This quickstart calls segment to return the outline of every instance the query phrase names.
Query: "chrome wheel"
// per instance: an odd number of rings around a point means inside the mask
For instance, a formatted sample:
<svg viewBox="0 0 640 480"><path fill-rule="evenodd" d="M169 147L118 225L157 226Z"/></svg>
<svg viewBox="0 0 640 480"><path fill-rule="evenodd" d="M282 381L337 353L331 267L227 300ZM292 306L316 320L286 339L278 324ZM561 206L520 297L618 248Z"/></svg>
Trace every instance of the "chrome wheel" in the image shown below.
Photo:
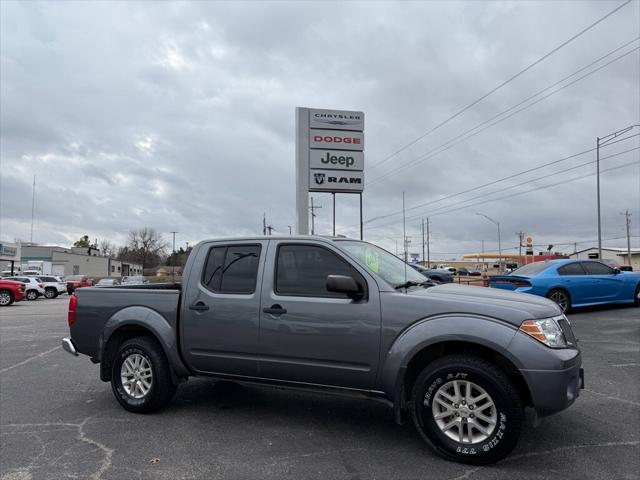
<svg viewBox="0 0 640 480"><path fill-rule="evenodd" d="M138 399L145 397L152 387L153 377L150 364L146 357L140 354L135 353L127 357L124 361L121 367L121 378L122 386L126 393L132 397Z"/></svg>
<svg viewBox="0 0 640 480"><path fill-rule="evenodd" d="M564 292L560 290L556 290L551 292L548 298L555 302L561 308L562 312L566 312L569 305L569 300L568 295Z"/></svg>
<svg viewBox="0 0 640 480"><path fill-rule="evenodd" d="M0 292L0 306L5 306L10 304L12 299L10 294L7 292Z"/></svg>
<svg viewBox="0 0 640 480"><path fill-rule="evenodd" d="M47 299L51 299L55 297L56 295L54 290L52 289L48 289L46 290L45 291L45 296Z"/></svg>
<svg viewBox="0 0 640 480"><path fill-rule="evenodd" d="M472 382L460 380L454 380L443 385L436 392L432 406L433 417L440 431L455 442L470 444L484 441L494 432L497 422L497 411L493 400L483 388Z"/></svg>
<svg viewBox="0 0 640 480"><path fill-rule="evenodd" d="M31 290L29 291L28 291L26 296L28 300L33 300L37 299L38 295L37 291Z"/></svg>

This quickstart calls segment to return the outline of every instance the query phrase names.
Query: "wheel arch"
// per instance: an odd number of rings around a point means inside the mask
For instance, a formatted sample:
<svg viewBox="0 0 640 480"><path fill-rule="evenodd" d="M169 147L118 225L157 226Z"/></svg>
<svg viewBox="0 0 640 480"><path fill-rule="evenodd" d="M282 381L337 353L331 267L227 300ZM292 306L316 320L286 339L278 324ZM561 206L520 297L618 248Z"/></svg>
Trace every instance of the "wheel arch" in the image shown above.
<svg viewBox="0 0 640 480"><path fill-rule="evenodd" d="M189 372L179 355L177 343L177 332L161 314L147 307L127 307L116 313L105 325L99 343L100 378L104 381L110 381L112 364L119 347L126 340L139 336L149 336L160 346L166 357L170 367L174 383L178 383L184 378L189 377Z"/></svg>

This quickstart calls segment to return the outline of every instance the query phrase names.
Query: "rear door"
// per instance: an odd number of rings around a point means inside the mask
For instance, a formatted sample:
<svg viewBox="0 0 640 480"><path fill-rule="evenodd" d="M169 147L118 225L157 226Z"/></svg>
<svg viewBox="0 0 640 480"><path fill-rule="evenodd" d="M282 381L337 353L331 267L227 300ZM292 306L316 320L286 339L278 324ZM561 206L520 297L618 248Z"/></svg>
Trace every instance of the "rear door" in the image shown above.
<svg viewBox="0 0 640 480"><path fill-rule="evenodd" d="M186 361L194 370L204 373L218 373L247 376L256 376L258 372L256 355L259 342L260 298L260 284L268 242L267 240L233 242L205 244L198 249L187 283L183 290L181 326L183 351Z"/></svg>
<svg viewBox="0 0 640 480"><path fill-rule="evenodd" d="M367 272L347 261L333 245L307 242L306 241L271 241L266 265L275 267L273 273L265 275L263 281L260 343L261 349L260 374L264 377L290 381L364 389L371 389L374 383L378 364L381 321L379 296L377 285ZM344 295L326 291L326 277L333 274L352 276L367 292L366 298L354 300Z"/></svg>
<svg viewBox="0 0 640 480"><path fill-rule="evenodd" d="M592 293L593 279L587 276L581 262L573 262L562 266L557 269L561 284L566 288L570 295L572 304L575 305L592 302L590 297Z"/></svg>

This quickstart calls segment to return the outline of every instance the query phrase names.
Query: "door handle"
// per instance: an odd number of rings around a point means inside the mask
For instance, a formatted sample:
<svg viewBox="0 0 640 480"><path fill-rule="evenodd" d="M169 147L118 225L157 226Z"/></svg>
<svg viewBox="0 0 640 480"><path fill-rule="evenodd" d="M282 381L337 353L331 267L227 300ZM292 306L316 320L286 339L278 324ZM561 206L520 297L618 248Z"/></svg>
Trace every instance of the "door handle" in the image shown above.
<svg viewBox="0 0 640 480"><path fill-rule="evenodd" d="M268 308L263 308L263 312L266 313L274 315L280 315L288 312L287 311L287 310L280 305L279 304L275 304Z"/></svg>
<svg viewBox="0 0 640 480"><path fill-rule="evenodd" d="M189 309L192 310L196 311L200 311L200 312L209 310L209 306L204 303L205 302L200 301L196 303L189 306Z"/></svg>

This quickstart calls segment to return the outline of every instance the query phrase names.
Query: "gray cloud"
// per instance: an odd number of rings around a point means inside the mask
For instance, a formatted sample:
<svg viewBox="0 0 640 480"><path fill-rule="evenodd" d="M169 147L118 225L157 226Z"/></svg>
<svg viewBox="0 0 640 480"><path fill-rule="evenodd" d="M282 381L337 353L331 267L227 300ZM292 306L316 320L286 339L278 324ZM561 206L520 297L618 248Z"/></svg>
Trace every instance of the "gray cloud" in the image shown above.
<svg viewBox="0 0 640 480"><path fill-rule="evenodd" d="M367 117L367 178L371 180L405 164L639 35L640 4L637 0L480 104L377 168L369 168L612 9L611 2L402 2L273 2L113 3L1 3L0 102L2 180L0 184L0 238L29 238L32 177L38 175L35 241L66 244L83 234L123 241L130 230L148 225L164 232L178 230L181 241L193 242L209 236L260 233L263 212L280 233L294 223L294 106L310 106L365 110ZM404 190L410 207L593 147L595 138L640 120L640 59L637 52L447 151L366 188L364 196L365 219L397 212ZM474 213L478 210L501 220L506 246L515 246L514 231L525 230L542 243L595 239L595 177L445 214L436 209L484 192L491 199L511 185L593 159L591 154L461 197L456 197L410 213L432 214L434 234L433 252L476 251L484 238L488 250L496 247L494 226ZM623 236L620 210L632 209L635 235L640 235L640 168L631 167L602 174L604 238ZM399 216L367 224L364 236L392 249L403 228ZM337 220L338 232L357 236L358 204L356 196L339 196ZM322 193L314 196L322 205L316 226L321 234L331 231L331 197ZM595 171L591 165L534 183L543 186ZM637 151L603 161L603 169L640 159ZM420 218L414 218L406 226L416 245ZM637 138L608 149L609 153L639 146Z"/></svg>

